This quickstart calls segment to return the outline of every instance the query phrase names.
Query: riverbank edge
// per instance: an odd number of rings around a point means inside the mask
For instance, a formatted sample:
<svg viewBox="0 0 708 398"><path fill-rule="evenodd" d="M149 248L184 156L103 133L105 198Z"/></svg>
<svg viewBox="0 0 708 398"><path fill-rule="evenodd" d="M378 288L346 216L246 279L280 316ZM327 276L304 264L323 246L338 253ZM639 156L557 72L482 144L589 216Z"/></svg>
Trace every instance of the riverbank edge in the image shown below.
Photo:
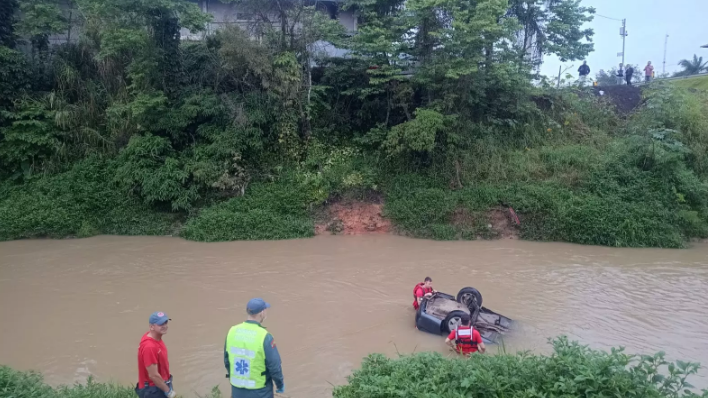
<svg viewBox="0 0 708 398"><path fill-rule="evenodd" d="M304 239L324 235L356 236L361 235L392 235L418 239L457 241L466 241L483 240L490 241L506 239L534 242L553 242L577 244L579 243L565 240L530 239L522 235L523 220L534 216L518 214L511 206L493 206L486 210L472 212L462 207L455 208L452 217L447 224L454 228L462 229L464 233L457 232L440 237L420 234L402 227L388 217L383 194L376 192L369 192L366 199L355 199L344 197L337 197L320 206L315 207L307 212L307 229L291 235L273 238L253 239L231 239L215 240L191 238L183 233L185 225L192 219L199 216L199 211L191 215L150 211L153 215L142 229L152 231L148 233L117 233L111 230L103 231L91 226L89 220L84 220L83 225L90 225L76 233L22 236L14 239L5 239L4 241L31 239L54 239L63 240L80 239L103 235L124 236L153 236L176 237L195 242L223 242L236 241ZM708 243L708 239L693 237L685 241L683 248L690 248L691 244L699 244ZM663 248L660 246L648 246L652 248ZM594 245L599 246L613 247L609 245ZM163 223L154 223L156 219Z"/></svg>
<svg viewBox="0 0 708 398"><path fill-rule="evenodd" d="M367 398L373 396L388 396L393 389L403 396L412 396L417 391L437 391L445 398L447 391L467 395L484 391L489 396L510 396L531 391L539 395L580 396L590 394L594 396L638 396L650 398L708 398L708 390L703 390L701 396L689 390L688 378L696 374L700 368L700 364L680 361L668 362L663 352L652 355L632 355L625 353L623 348L614 348L609 351L594 350L562 335L548 341L553 347L553 353L548 355L525 352L507 353L503 346L494 354L475 354L468 358L444 356L438 353L424 352L390 358L378 353L369 354L363 359L360 367L347 377L347 383L333 387L332 398ZM77 382L72 385L49 386L44 380L42 373L35 371L20 371L0 363L0 391L10 392L12 398L135 398L134 387L115 383L96 382L91 374L85 384ZM198 398L222 398L221 392L217 384L205 395L194 392ZM434 375L436 377L419 377L423 374ZM493 384L490 380L500 381Z"/></svg>

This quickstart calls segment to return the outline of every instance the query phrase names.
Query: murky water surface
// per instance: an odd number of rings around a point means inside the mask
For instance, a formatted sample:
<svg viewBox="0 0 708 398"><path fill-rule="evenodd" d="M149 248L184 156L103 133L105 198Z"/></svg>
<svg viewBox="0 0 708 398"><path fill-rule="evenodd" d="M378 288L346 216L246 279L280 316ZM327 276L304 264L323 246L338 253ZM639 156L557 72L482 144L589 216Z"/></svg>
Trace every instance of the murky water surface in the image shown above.
<svg viewBox="0 0 708 398"><path fill-rule="evenodd" d="M205 244L164 237L101 237L77 240L33 240L0 243L0 362L21 369L40 369L51 384L82 382L91 373L102 381L137 382L136 355L140 336L146 331L149 313L162 309L173 318L166 340L178 392L191 396L205 393L218 383L227 392L222 347L228 328L244 319L247 299L259 296L273 304L265 324L273 334L283 358L288 395L292 397L327 397L333 384L341 384L368 352L392 354L426 350L447 352L442 338L415 330L411 287L426 276L432 276L436 290L454 294L463 286L474 286L482 292L485 306L519 321L519 328L507 338L507 350L550 351L546 339L562 333L598 349L622 345L630 352L652 353L663 349L670 358L708 363L708 245L698 245L688 250L622 249L514 241L468 242L436 242L389 236L320 237L307 240ZM708 387L707 369L692 381L699 387Z"/></svg>

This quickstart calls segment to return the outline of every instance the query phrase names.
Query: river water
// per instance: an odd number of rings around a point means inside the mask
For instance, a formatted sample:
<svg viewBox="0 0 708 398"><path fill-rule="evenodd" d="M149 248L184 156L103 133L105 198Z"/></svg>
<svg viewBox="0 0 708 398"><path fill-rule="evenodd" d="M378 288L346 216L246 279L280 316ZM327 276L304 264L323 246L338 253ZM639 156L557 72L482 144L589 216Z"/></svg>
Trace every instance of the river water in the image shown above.
<svg viewBox="0 0 708 398"><path fill-rule="evenodd" d="M169 237L98 237L76 240L31 240L0 243L0 364L42 371L51 385L84 381L90 373L102 381L137 382L136 356L139 339L146 330L150 312L163 310L173 319L166 339L177 392L189 396L206 393L216 384L229 391L223 364L223 344L228 328L244 319L247 300L259 296L273 304L265 324L274 336L282 357L289 397L328 397L333 384L342 384L368 353L403 354L418 351L437 351L448 354L442 338L415 330L411 288L426 276L432 276L435 289L453 294L466 285L481 290L485 306L518 321L518 328L506 338L506 351L526 350L549 353L547 338L563 334L599 349L622 345L631 353L653 353L663 349L669 358L708 363L708 245L698 245L688 250L622 249L520 241L436 242L380 234L376 236L323 236L311 239L268 242L197 243ZM704 369L693 381L697 387L708 387L708 372Z"/></svg>

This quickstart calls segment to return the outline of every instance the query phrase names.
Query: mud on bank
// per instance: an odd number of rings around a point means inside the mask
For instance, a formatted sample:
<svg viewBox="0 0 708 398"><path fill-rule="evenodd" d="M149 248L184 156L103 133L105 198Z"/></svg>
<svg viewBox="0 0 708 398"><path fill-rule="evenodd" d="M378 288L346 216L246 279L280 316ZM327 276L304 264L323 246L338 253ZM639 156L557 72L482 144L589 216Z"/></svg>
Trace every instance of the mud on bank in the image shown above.
<svg viewBox="0 0 708 398"><path fill-rule="evenodd" d="M400 235L416 236L405 229L397 226L386 216L386 210L383 201L380 197L369 201L347 199L335 201L324 206L316 212L315 220L315 235L357 235L394 233ZM484 212L471 212L464 208L456 209L447 222L452 226L460 231L474 231L477 233L459 233L454 236L451 236L447 239L518 239L520 222L513 210L499 206Z"/></svg>

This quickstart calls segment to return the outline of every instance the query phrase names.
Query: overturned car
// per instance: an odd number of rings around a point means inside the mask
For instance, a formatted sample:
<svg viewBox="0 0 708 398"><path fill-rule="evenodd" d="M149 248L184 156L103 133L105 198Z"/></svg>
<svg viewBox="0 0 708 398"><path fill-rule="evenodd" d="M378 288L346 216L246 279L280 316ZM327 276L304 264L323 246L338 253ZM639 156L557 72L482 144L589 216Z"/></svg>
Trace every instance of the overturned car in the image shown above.
<svg viewBox="0 0 708 398"><path fill-rule="evenodd" d="M471 325L478 330L483 339L490 343L498 343L502 335L509 331L513 323L512 319L496 313L482 306L482 295L476 288L466 287L460 290L456 297L444 293L436 292L424 297L416 313L416 325L419 330L437 334L449 333L460 325L462 315L466 314L470 315Z"/></svg>

